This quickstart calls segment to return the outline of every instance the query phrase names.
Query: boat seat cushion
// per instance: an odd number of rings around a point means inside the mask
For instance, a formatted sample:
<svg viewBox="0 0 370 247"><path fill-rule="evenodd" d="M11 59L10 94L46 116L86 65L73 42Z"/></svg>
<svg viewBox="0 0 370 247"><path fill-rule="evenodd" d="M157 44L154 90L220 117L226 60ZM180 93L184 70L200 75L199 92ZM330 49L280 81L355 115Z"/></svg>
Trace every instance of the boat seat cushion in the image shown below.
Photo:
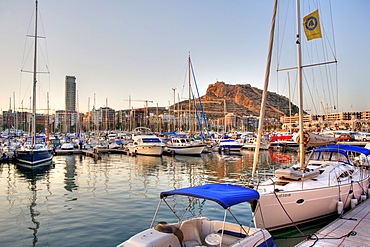
<svg viewBox="0 0 370 247"><path fill-rule="evenodd" d="M199 244L198 241L194 241L190 240L192 241L183 241L183 247L194 247L201 246L200 242Z"/></svg>
<svg viewBox="0 0 370 247"><path fill-rule="evenodd" d="M182 231L183 235L183 242L185 247L192 247L202 245L202 244L197 226L190 221L186 221L181 224L180 229Z"/></svg>

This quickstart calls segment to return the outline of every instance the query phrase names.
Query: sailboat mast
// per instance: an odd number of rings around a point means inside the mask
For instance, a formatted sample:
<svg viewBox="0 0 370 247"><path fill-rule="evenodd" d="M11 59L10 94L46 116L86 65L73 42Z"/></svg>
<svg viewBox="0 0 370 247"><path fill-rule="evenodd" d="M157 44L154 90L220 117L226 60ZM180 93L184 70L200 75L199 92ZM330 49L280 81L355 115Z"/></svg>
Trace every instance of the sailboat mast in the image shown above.
<svg viewBox="0 0 370 247"><path fill-rule="evenodd" d="M37 33L37 28L38 8L38 1L36 0L35 3L35 22L34 49L34 58L33 77L33 86L32 113L32 124L31 128L32 144L33 145L35 144L36 132L36 96L37 70L37 38L38 40Z"/></svg>
<svg viewBox="0 0 370 247"><path fill-rule="evenodd" d="M274 0L274 5L271 23L270 30L270 36L269 41L268 54L266 64L265 76L264 81L264 87L262 96L262 100L260 112L259 123L257 138L254 156L253 166L252 173L252 181L254 180L254 176L257 168L257 166L259 155L260 146L262 139L262 135L264 123L265 111L267 99L267 95L268 89L269 79L271 63L272 53L273 47L274 35L276 19L277 6L278 0Z"/></svg>
<svg viewBox="0 0 370 247"><path fill-rule="evenodd" d="M190 56L189 54L188 61L188 84L189 92L188 90L189 109L188 117L189 117L188 121L189 125L189 134L193 133L192 132L192 128L191 123L192 125L191 116L192 118L191 111L191 70L190 72L191 68L190 69L191 60Z"/></svg>
<svg viewBox="0 0 370 247"><path fill-rule="evenodd" d="M301 37L300 33L301 28L300 15L300 1L296 0L296 30L297 34L296 38L297 50L297 62L298 89L299 111L299 145L299 159L300 167L303 168L305 163L305 158L304 135L303 110L303 95L302 74L302 68L301 47Z"/></svg>

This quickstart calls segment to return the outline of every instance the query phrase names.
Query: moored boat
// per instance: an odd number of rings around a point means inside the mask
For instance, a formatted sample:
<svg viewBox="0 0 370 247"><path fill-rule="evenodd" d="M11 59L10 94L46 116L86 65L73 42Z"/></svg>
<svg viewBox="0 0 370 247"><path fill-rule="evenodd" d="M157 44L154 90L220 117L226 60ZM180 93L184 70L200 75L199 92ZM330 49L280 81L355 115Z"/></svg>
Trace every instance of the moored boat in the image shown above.
<svg viewBox="0 0 370 247"><path fill-rule="evenodd" d="M361 196L366 195L369 187L370 174L368 169L370 166L369 160L370 150L365 148L348 145L331 145L333 146L322 147L314 149L307 161L307 166L305 170L301 170L298 165L284 169L279 169L275 171L275 177L259 185L257 189L261 195L259 206L261 210L254 211L255 223L257 227L264 227L270 230L274 230L310 221L336 213L339 205L343 205L344 209L350 206L351 198L355 198L360 201Z"/></svg>
<svg viewBox="0 0 370 247"><path fill-rule="evenodd" d="M170 138L166 144L166 148L168 152L175 154L186 155L199 155L202 153L206 146L206 144L199 143L192 140L184 135L176 134L178 135L171 135Z"/></svg>
<svg viewBox="0 0 370 247"><path fill-rule="evenodd" d="M52 148L46 143L44 138L42 137L36 137L36 141L32 142L31 138L30 138L20 147L16 149L15 154L16 160L21 163L31 166L40 165L48 161L52 160L53 155L54 153L53 148Z"/></svg>
<svg viewBox="0 0 370 247"><path fill-rule="evenodd" d="M139 135L133 136L133 142L128 144L126 147L127 147L130 154L137 155L135 154L142 155L151 155L158 156L162 155L163 151L164 151L165 145L156 135L152 135L148 134L146 135Z"/></svg>
<svg viewBox="0 0 370 247"><path fill-rule="evenodd" d="M350 201L357 201L361 198L365 198L368 191L370 178L368 157L370 154L370 150L366 148L353 147L349 145L335 145L313 149L309 157L306 157L306 147L333 143L335 138L324 136L312 135L305 129L303 97L303 69L301 51L301 27L320 35L313 38L321 38L320 24L317 10L305 16L301 25L300 16L300 1L296 0L296 33L297 63L298 103L299 115L298 113L299 137L295 139L299 144L297 163L291 167L275 170L275 176L260 184L251 185L260 192L259 204L253 208L256 227L264 227L269 230L275 230L322 218L338 212L342 214L344 209L350 206ZM266 68L265 86L261 108L260 119L264 119L265 103L267 91L269 67ZM258 150L256 150L253 163L252 182L257 168ZM259 121L258 140L262 137L263 121ZM270 40L268 67L271 60L272 40ZM307 67L336 63L336 61L306 66ZM270 37L273 36L274 25L271 25ZM276 0L272 23L275 23L274 17L276 13Z"/></svg>
<svg viewBox="0 0 370 247"><path fill-rule="evenodd" d="M218 144L220 151L238 152L240 151L243 146L243 144L239 142L235 139L221 139Z"/></svg>
<svg viewBox="0 0 370 247"><path fill-rule="evenodd" d="M38 24L37 22L38 18L38 1L36 0L35 3L35 33L33 37L34 39L34 48L33 79L32 102L32 112L31 133L31 137L21 147L16 149L15 153L15 157L17 161L31 166L40 165L48 161L52 160L53 154L53 148L50 146L48 144L43 137L36 137L36 98L37 70L37 51L38 41L37 43L39 37L37 32Z"/></svg>
<svg viewBox="0 0 370 247"><path fill-rule="evenodd" d="M269 232L263 229L242 225L232 212L230 208L235 205L245 202L258 200L259 196L258 192L248 188L227 184L206 184L204 185L162 192L160 195L160 201L150 227L147 229L133 236L117 246L124 247L165 246L179 247L184 246L188 247L205 246L234 246L232 247L263 246L269 247L276 246ZM186 213L198 203L205 201L204 207L210 201L217 202L224 210L223 221L215 220L202 216L195 216L185 219ZM160 208L161 202L165 203L175 215L178 219L178 222L170 223L163 221L158 222L154 228L153 225ZM175 201L182 199L178 197L186 197L183 199L189 203L182 214L176 214L180 205L176 205L176 209L170 205L169 201L173 196ZM229 213L234 219L236 223L226 221L226 217Z"/></svg>

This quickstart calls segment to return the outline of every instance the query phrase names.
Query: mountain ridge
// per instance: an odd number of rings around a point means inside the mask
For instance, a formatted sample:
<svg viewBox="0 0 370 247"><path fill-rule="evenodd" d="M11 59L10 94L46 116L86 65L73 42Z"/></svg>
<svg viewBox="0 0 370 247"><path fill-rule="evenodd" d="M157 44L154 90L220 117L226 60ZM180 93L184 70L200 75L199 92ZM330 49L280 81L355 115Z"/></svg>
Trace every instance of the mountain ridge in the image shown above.
<svg viewBox="0 0 370 247"><path fill-rule="evenodd" d="M242 116L259 116L261 106L263 90L253 87L249 84L238 84L234 85L228 84L222 81L217 81L217 82L208 86L206 94L200 97L204 111L209 119L213 119L223 117L228 113L233 113ZM268 92L267 96L265 116L267 118L276 118L278 119L283 116L290 116L289 107L289 99L286 97L273 92ZM178 103L183 110L189 105L189 100ZM298 107L291 103L292 115L298 113ZM199 100L197 100L197 107L199 112Z"/></svg>

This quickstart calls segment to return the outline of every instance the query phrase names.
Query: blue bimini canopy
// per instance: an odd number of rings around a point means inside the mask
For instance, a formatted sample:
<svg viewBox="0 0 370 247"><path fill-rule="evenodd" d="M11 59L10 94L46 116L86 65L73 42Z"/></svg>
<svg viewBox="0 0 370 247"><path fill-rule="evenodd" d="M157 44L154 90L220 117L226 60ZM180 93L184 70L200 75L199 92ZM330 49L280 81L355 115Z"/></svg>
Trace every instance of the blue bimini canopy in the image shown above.
<svg viewBox="0 0 370 247"><path fill-rule="evenodd" d="M367 156L370 154L370 149L365 148L357 146L351 145L331 145L329 146L317 148L314 150L319 151L340 151L350 151L354 152L361 153Z"/></svg>
<svg viewBox="0 0 370 247"><path fill-rule="evenodd" d="M207 184L205 185L197 186L193 187L185 188L163 192L161 192L160 197L161 199L168 196L177 195L183 195L188 196L210 200L214 201L220 205L225 209L240 203L254 200L259 199L260 195L259 195L258 191L252 189L234 185L226 184Z"/></svg>

